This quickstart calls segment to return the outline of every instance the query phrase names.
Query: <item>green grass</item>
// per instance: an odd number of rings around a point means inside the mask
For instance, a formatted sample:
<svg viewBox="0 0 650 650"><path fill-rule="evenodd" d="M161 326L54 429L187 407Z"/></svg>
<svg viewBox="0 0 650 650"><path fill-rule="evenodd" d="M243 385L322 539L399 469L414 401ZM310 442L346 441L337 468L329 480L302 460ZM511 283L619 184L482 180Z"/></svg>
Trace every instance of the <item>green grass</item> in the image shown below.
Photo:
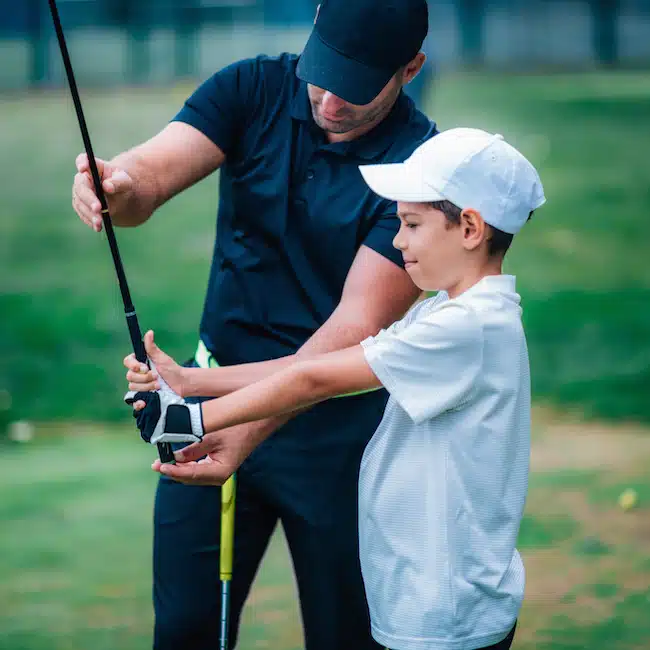
<svg viewBox="0 0 650 650"><path fill-rule="evenodd" d="M150 563L147 544L141 543L149 538L154 475L146 471L145 450L125 437L103 433L80 426L67 438L47 439L36 447L23 448L2 445L3 467L0 544L4 557L3 586L0 595L0 647L15 649L145 647L148 638Z"/></svg>
<svg viewBox="0 0 650 650"><path fill-rule="evenodd" d="M648 647L648 604L650 600L650 588L629 594L615 606L613 614L601 621L588 624L577 624L568 616L558 616L550 628L536 647L540 650L573 650L617 648L628 650L641 650Z"/></svg>
<svg viewBox="0 0 650 650"><path fill-rule="evenodd" d="M569 516L561 516L540 518L529 515L525 515L522 521L520 531L518 545L521 549L531 549L548 548L553 546L570 538L575 535L578 528L577 522Z"/></svg>
<svg viewBox="0 0 650 650"><path fill-rule="evenodd" d="M0 506L0 570L3 577L0 592L0 647L6 650L137 650L150 647L152 618L150 591L151 575L150 541L152 532L151 517L156 475L147 468L154 455L152 448L140 443L134 433L113 429L101 431L93 426L73 425L38 429L38 441L25 447L0 443L0 491L3 496ZM267 553L267 561L257 580L256 589L243 622L240 647L268 647L298 650L300 627L287 553L281 535L277 535Z"/></svg>
<svg viewBox="0 0 650 650"><path fill-rule="evenodd" d="M150 647L152 619L150 590L151 574L151 514L156 478L148 466L156 451L141 443L131 428L79 424L37 425L35 441L26 445L0 443L0 575L0 647L4 650L143 650ZM627 477L646 496L650 480L645 476L635 478L625 464L590 475L588 482L569 481L560 461L558 470L533 475L531 495L518 542L527 570L527 590L515 650L578 650L641 650L650 642L650 620L647 616L650 576L647 548L648 497L640 500L637 510L622 514L614 498L604 501L598 496ZM300 617L290 562L281 532L273 537L243 615L239 647L296 650L303 647ZM573 500L577 490L583 501ZM639 460L630 453L630 462Z"/></svg>
<svg viewBox="0 0 650 650"><path fill-rule="evenodd" d="M442 128L468 124L502 132L539 166L549 200L518 238L507 260L507 270L518 275L530 347L535 399L582 413L586 417L650 420L647 398L650 375L650 274L644 216L650 199L649 166L650 130L643 128L650 111L650 73L610 73L575 75L504 76L485 73L443 77L434 90L429 110ZM12 392L15 417L46 421L54 419L127 420L120 398L123 391L121 359L130 348L106 240L81 226L69 207L74 158L82 146L71 102L65 93L4 98L0 103L0 153L3 187L0 215L0 387ZM195 345L215 227L216 177L209 178L163 208L149 225L117 235L142 327L154 327L160 344L181 360L191 356ZM154 134L174 114L189 88L82 93L96 154L108 157Z"/></svg>

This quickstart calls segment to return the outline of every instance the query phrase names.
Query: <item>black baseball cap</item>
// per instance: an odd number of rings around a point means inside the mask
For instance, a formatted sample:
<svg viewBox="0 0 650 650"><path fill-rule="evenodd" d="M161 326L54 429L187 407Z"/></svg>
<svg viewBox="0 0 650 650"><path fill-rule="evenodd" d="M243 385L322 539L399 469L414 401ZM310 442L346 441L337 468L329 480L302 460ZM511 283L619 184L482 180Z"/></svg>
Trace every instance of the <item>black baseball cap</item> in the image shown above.
<svg viewBox="0 0 650 650"><path fill-rule="evenodd" d="M322 0L313 30L299 59L296 74L301 80L327 90L349 103L363 105L370 103L382 90L399 68L410 62L420 50L428 31L428 9L426 0Z"/></svg>

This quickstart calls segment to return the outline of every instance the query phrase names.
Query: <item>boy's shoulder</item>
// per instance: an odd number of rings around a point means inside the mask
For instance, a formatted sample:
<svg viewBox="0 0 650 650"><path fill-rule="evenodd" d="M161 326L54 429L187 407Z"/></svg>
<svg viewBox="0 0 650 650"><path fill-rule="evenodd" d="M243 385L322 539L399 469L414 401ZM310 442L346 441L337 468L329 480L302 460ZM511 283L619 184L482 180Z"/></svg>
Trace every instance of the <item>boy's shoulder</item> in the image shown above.
<svg viewBox="0 0 650 650"><path fill-rule="evenodd" d="M418 322L430 321L433 322L440 321L441 323L450 324L457 319L460 323L470 324L477 321L476 314L471 301L457 299L450 299L446 292L440 291L435 295L423 300L415 305L404 318L408 325Z"/></svg>
<svg viewBox="0 0 650 650"><path fill-rule="evenodd" d="M495 320L504 327L509 323L521 323L522 312L519 295L516 291L514 276L501 275L486 277L455 298L450 298L444 290L415 304L402 320L401 327L405 328L417 323L435 324L449 331L455 337L480 336L486 323L495 324Z"/></svg>
<svg viewBox="0 0 650 650"><path fill-rule="evenodd" d="M436 294L420 300L411 307L402 320L409 323L413 322L419 318L436 311L442 303L447 302L449 299L445 291L441 291Z"/></svg>
<svg viewBox="0 0 650 650"><path fill-rule="evenodd" d="M464 345L472 341L480 344L483 334L481 319L472 306L471 302L450 299L444 291L415 304L393 331L399 336L401 332L414 340L420 340L424 343L428 339L446 340Z"/></svg>

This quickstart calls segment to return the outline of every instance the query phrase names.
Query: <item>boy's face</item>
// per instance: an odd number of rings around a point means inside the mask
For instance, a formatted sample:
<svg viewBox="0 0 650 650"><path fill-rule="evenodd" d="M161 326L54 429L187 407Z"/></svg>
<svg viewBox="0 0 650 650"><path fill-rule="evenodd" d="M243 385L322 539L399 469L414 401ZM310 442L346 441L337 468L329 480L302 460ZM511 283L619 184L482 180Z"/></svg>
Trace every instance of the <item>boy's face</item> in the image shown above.
<svg viewBox="0 0 650 650"><path fill-rule="evenodd" d="M463 268L467 261L467 252L463 237L463 229L458 225L450 223L442 212L433 208L430 204L398 202L398 215L400 219L400 229L393 242L394 246L402 252L406 270L417 287L425 291L448 290L455 286L463 272Z"/></svg>

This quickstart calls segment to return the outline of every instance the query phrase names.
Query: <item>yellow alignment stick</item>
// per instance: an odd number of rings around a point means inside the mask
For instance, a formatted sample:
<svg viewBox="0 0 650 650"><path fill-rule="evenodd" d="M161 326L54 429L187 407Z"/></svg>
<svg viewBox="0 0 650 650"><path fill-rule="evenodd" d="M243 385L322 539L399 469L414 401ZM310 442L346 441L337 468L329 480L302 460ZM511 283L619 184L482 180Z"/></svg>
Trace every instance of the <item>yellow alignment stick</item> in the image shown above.
<svg viewBox="0 0 650 650"><path fill-rule="evenodd" d="M220 557L221 607L220 650L228 650L229 615L230 609L230 583L232 578L235 512L235 504L236 480L234 474L224 484L221 489L221 524Z"/></svg>
<svg viewBox="0 0 650 650"><path fill-rule="evenodd" d="M234 539L235 511L236 477L234 473L223 485L221 489L220 556L219 570L221 585L221 608L219 650L228 650L230 599L230 584L232 579ZM199 341L195 357L196 364L202 368L209 368L218 367L218 363L208 350L203 342Z"/></svg>

